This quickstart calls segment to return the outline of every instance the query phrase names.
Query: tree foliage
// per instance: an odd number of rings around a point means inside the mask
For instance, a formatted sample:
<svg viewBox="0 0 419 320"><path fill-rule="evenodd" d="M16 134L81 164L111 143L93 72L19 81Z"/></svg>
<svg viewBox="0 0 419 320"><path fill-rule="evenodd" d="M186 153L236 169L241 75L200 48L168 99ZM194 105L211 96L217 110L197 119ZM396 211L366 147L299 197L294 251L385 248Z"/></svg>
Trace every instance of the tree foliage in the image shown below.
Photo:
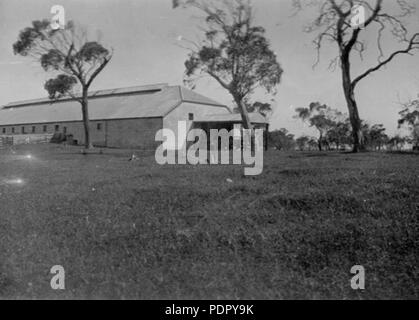
<svg viewBox="0 0 419 320"><path fill-rule="evenodd" d="M405 144L409 142L410 139L409 138L405 136L396 135L388 139L388 141L387 144L390 150L401 150Z"/></svg>
<svg viewBox="0 0 419 320"><path fill-rule="evenodd" d="M332 127L328 130L325 137L325 141L327 141L328 145L334 145L336 148L338 150L343 147L347 145L352 145L351 130L350 123L348 118L346 118L346 119L334 122Z"/></svg>
<svg viewBox="0 0 419 320"><path fill-rule="evenodd" d="M65 96L70 92L72 91L73 87L77 84L77 80L74 76L70 76L65 74L60 74L55 78L54 78L47 80L44 86L44 87L47 91L50 99L53 100L57 100Z"/></svg>
<svg viewBox="0 0 419 320"><path fill-rule="evenodd" d="M287 151L294 150L296 145L296 143L294 139L295 136L293 134L289 133L287 129L283 128L282 129L269 132L268 138L269 144L270 145L274 146L277 150L283 150Z"/></svg>
<svg viewBox="0 0 419 320"><path fill-rule="evenodd" d="M310 138L307 136L304 135L299 137L296 140L296 144L298 148L300 151L304 151L307 148Z"/></svg>
<svg viewBox="0 0 419 320"><path fill-rule="evenodd" d="M317 138L312 137L304 135L299 137L295 140L296 146L297 146L299 151L310 151L317 150L318 148L318 142Z"/></svg>
<svg viewBox="0 0 419 320"><path fill-rule="evenodd" d="M365 142L366 146L373 150L380 150L388 143L389 139L388 135L385 133L386 129L383 124L375 124L371 126L365 123L363 126L363 131L365 138Z"/></svg>
<svg viewBox="0 0 419 320"><path fill-rule="evenodd" d="M257 101L251 104L246 103L246 106L247 112L252 113L259 113L265 117L265 118L269 118L273 111L272 105L269 103L265 103ZM234 108L233 112L234 111L236 113L240 113L240 112L239 108Z"/></svg>
<svg viewBox="0 0 419 320"><path fill-rule="evenodd" d="M321 152L323 144L328 144L326 138L328 133L331 129L335 127L340 118L342 118L343 114L337 110L327 106L318 102L313 102L306 108L296 108L296 118L299 118L305 122L309 124L310 127L316 128L319 133L318 142L318 147Z"/></svg>
<svg viewBox="0 0 419 320"><path fill-rule="evenodd" d="M410 130L411 134L412 143L414 144L415 148L419 147L419 98L404 105L403 111L400 111L400 118L398 121L399 127L406 126Z"/></svg>

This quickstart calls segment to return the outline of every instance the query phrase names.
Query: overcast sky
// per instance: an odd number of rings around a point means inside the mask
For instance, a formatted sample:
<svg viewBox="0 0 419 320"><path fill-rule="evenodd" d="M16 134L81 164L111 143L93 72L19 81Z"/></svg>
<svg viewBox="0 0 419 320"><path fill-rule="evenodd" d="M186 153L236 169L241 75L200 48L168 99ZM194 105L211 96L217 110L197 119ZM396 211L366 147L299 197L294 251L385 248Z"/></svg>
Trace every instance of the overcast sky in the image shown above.
<svg viewBox="0 0 419 320"><path fill-rule="evenodd" d="M173 85L182 84L187 51L179 46L181 37L195 40L200 34L196 26L199 22L191 10L172 9L171 0L24 0L0 0L0 106L12 101L37 98L47 96L42 84L50 77L40 66L29 59L13 55L12 45L16 40L19 32L33 20L51 17L50 11L51 5L60 4L64 6L67 20L71 19L87 27L94 41L100 29L103 38L102 43L115 51L113 60L95 81L92 89L105 89L165 82ZM316 58L316 53L312 44L313 34L303 33L303 27L314 18L313 11L305 10L293 18L291 0L253 0L256 11L256 22L266 28L268 37L284 70L284 74L276 99L275 112L271 119L271 128L285 128L298 135L312 132L298 120L293 119L294 107L304 107L313 101L319 101L346 112L341 85L339 69L333 72L327 69L330 58L337 54L334 46L325 47L321 63L313 71L312 66ZM357 93L361 117L371 123L383 123L391 134L396 133L399 107L399 102L416 97L419 92L419 53L415 56L400 56L392 64L360 83ZM212 80L202 80L195 90L214 99L232 106L231 97ZM366 55L363 62L355 59L354 76L376 61L375 40L372 33L366 35L372 52ZM410 30L419 32L419 17L416 13L407 24ZM385 49L389 52L399 44L385 40ZM392 7L396 1L387 1L385 5ZM264 96L257 96L258 100L264 101Z"/></svg>

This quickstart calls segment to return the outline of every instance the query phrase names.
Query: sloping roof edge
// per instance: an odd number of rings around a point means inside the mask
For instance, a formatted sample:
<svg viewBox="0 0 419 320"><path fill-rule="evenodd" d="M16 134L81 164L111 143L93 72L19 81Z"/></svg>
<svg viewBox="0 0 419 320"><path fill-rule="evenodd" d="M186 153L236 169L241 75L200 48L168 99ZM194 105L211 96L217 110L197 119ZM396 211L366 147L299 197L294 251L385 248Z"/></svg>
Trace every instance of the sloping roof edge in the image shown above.
<svg viewBox="0 0 419 320"><path fill-rule="evenodd" d="M205 118L199 119L199 118L194 121L203 123L208 122L226 122L237 123L242 122L241 114L237 113L232 113L230 114L216 114L208 116ZM265 124L269 123L269 120L265 118L262 114L255 112L247 114L249 115L249 119L251 123L261 124Z"/></svg>
<svg viewBox="0 0 419 320"><path fill-rule="evenodd" d="M147 93L160 91L165 88L170 86L168 83L158 83L156 84L119 88L90 91L88 97L90 99L94 98L98 98L110 96L127 95L134 94ZM70 101L75 100L70 97L65 97L58 99L55 101L45 97L43 98L26 100L11 102L1 107L1 109L5 109L19 107L29 106L33 105L34 106L47 103L51 104ZM75 97L80 98L81 93L77 93Z"/></svg>
<svg viewBox="0 0 419 320"><path fill-rule="evenodd" d="M164 114L163 117L165 117L175 110L176 109L183 103L190 103L206 105L220 107L224 107L231 114L231 110L226 105L219 103L216 101L206 97L198 93L192 91L181 86L177 86L179 91L178 90L179 93L180 101ZM188 90L189 92L193 92L197 98L195 100L193 97L190 99L185 98L185 96L183 92L183 90Z"/></svg>

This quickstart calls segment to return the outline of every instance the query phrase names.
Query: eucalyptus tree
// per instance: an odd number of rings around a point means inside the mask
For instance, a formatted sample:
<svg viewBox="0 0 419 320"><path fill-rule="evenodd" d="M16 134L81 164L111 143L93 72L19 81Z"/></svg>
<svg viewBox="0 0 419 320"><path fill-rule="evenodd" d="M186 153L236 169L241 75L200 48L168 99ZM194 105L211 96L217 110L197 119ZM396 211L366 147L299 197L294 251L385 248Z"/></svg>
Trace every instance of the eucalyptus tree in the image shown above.
<svg viewBox="0 0 419 320"><path fill-rule="evenodd" d="M393 2L397 9L397 13L392 10L391 1L376 0L372 1L360 0L322 0L318 1L308 0L293 0L294 6L298 11L306 7L315 8L316 12L314 20L306 27L305 31L316 34L314 44L317 51L318 63L322 47L328 42L336 45L338 54L331 62L332 66L340 65L343 89L352 127L353 145L353 151L356 152L363 149L361 121L358 105L355 94L355 89L360 82L377 71L382 69L400 55L411 55L414 51L419 49L419 29L416 33L408 31L407 22L409 18L416 19L415 7L410 0L398 0ZM361 60L367 51L378 51L377 62L371 62L371 65L357 75L353 77L354 54L359 54ZM393 37L397 48L385 53L383 42L390 37ZM371 34L375 34L375 41L369 41Z"/></svg>
<svg viewBox="0 0 419 320"><path fill-rule="evenodd" d="M61 28L57 29L51 27L51 22L45 19L41 21L33 21L31 26L24 28L19 34L18 39L13 45L14 53L23 56L33 57L42 67L46 71L53 73L54 77L46 81L44 88L46 89L51 100L57 100L63 97L68 97L80 103L84 127L85 139L85 145L87 149L92 147L90 136L88 101L89 89L93 82L111 60L113 52L96 41L88 41L86 30L79 28L71 21ZM77 88L80 92L76 92Z"/></svg>
<svg viewBox="0 0 419 320"><path fill-rule="evenodd" d="M186 71L186 82L192 85L203 76L208 76L215 80L219 85L230 93L241 115L243 126L248 129L252 127L248 114L247 106L251 105L250 100L252 95L257 89L261 89L270 94L276 94L276 89L280 82L283 70L278 62L277 57L265 35L265 28L254 23L254 15L250 1L242 0L183 0L173 0L173 7L191 7L197 9L204 14L204 25L201 29L203 37L198 43L192 42L188 48L189 54L185 63Z"/></svg>
<svg viewBox="0 0 419 320"><path fill-rule="evenodd" d="M325 144L325 138L327 137L327 133L334 127L335 127L337 118L343 115L338 111L318 102L313 102L306 108L296 108L296 114L295 118L299 118L310 126L316 128L319 133L317 143L319 151L322 151L323 147L323 144Z"/></svg>

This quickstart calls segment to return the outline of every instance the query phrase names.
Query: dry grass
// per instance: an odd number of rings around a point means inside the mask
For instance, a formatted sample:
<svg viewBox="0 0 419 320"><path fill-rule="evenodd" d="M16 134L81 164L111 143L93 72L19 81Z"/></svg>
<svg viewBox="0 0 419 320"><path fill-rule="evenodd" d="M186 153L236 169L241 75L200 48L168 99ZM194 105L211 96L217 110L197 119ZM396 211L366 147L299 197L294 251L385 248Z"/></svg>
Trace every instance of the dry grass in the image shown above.
<svg viewBox="0 0 419 320"><path fill-rule="evenodd" d="M265 154L265 172L259 177L243 177L243 168L235 166L157 166L152 155L141 155L139 161L129 162L130 152L107 150L102 154L81 155L78 148L52 146L30 146L19 149L15 154L0 152L0 298L70 298L211 299L215 298L236 299L325 299L419 298L419 156L411 154L387 154L285 153L273 152ZM54 265L63 265L66 271L66 290L59 292L51 290L49 269ZM350 267L357 264L366 268L366 290L362 292L350 288ZM11 180L21 178L23 184L12 184ZM29 153L33 154L33 160L22 157Z"/></svg>

